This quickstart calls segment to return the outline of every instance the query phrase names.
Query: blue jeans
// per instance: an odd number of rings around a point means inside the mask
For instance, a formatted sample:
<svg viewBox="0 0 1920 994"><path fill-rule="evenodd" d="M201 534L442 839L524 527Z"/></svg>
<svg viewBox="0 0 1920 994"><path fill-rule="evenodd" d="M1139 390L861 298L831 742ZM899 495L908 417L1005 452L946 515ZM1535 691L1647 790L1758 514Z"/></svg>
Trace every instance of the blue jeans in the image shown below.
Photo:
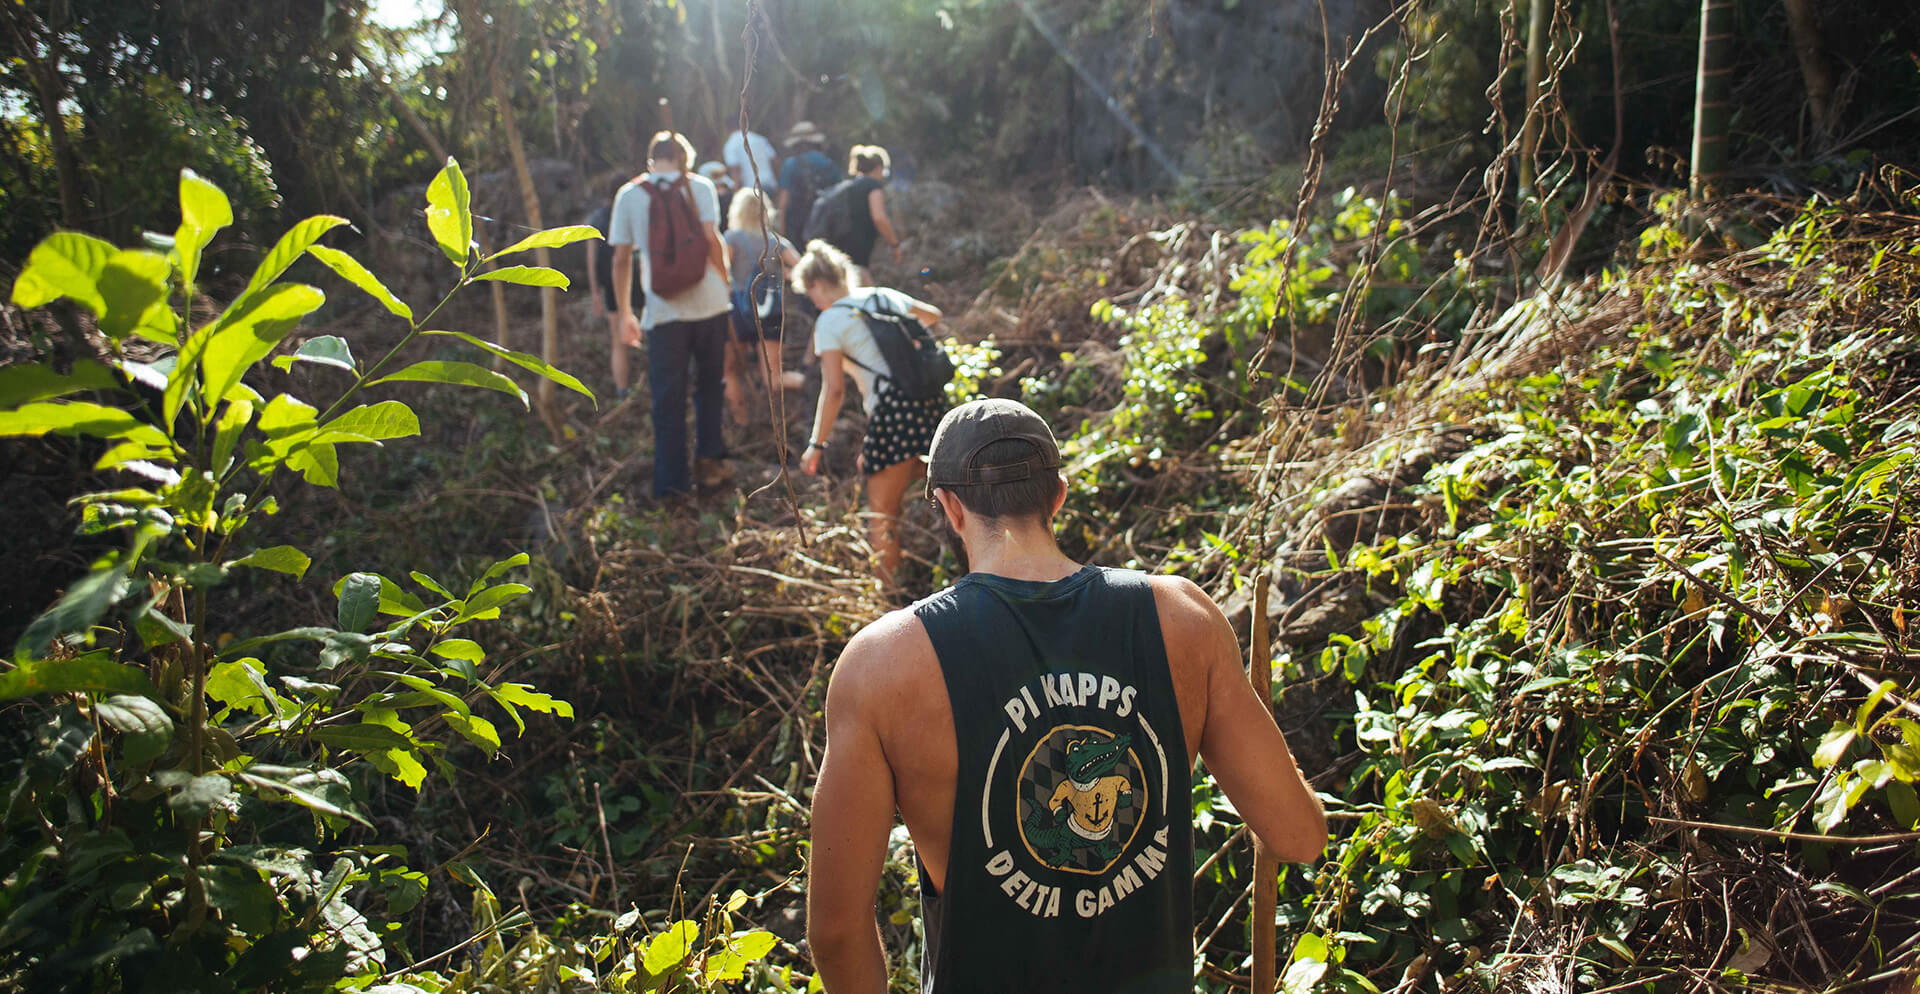
<svg viewBox="0 0 1920 994"><path fill-rule="evenodd" d="M721 459L727 455L722 433L724 356L729 333L729 314L725 313L706 319L658 324L646 333L647 368L655 446L652 492L655 499L693 489L688 463L686 417L689 361L693 367L693 403L698 458Z"/></svg>

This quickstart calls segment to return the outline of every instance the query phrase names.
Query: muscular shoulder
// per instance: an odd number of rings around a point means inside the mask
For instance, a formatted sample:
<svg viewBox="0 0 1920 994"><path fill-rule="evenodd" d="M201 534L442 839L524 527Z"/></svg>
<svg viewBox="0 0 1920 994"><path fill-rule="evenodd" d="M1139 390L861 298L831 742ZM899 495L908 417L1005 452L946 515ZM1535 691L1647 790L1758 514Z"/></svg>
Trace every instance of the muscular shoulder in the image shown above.
<svg viewBox="0 0 1920 994"><path fill-rule="evenodd" d="M930 671L937 680L938 663L924 626L910 610L895 610L866 626L850 640L837 662L830 681L830 692L835 700L852 704L864 710L867 705L885 710L888 701L913 694L918 683L927 679Z"/></svg>
<svg viewBox="0 0 1920 994"><path fill-rule="evenodd" d="M1192 645L1198 640L1217 638L1222 630L1229 632L1223 615L1212 599L1198 586L1186 578L1172 575L1150 575L1147 580L1153 591L1164 637L1169 646Z"/></svg>

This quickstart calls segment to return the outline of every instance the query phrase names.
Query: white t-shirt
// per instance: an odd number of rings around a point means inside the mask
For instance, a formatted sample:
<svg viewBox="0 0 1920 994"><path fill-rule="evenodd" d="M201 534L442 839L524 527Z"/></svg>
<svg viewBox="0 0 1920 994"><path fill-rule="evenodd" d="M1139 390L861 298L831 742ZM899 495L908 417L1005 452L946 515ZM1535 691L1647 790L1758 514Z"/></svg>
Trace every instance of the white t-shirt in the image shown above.
<svg viewBox="0 0 1920 994"><path fill-rule="evenodd" d="M608 240L614 246L629 245L634 246L645 296L645 309L642 318L642 329L650 329L660 324L700 320L726 313L731 309L727 280L711 267L707 267L700 282L670 297L658 295L652 290L650 270L647 260L649 201L654 192L639 185L663 179L671 181L681 176L678 172L650 173L621 187L614 201ZM716 225L719 215L717 194L713 182L694 173L688 176L688 185L699 220L705 225Z"/></svg>
<svg viewBox="0 0 1920 994"><path fill-rule="evenodd" d="M914 299L894 289L875 287L855 290L820 313L814 327L814 349L816 356L838 348L849 361L843 367L854 379L863 397L863 407L870 415L877 407L878 395L874 388L876 376L889 370L885 359L859 311L862 307L904 315L910 314Z"/></svg>
<svg viewBox="0 0 1920 994"><path fill-rule="evenodd" d="M724 143L722 157L723 161L729 168L737 171L741 188L756 187L770 191L780 189L778 176L774 169L776 151L772 143L764 136L754 132L735 130ZM759 183L755 182L757 167Z"/></svg>

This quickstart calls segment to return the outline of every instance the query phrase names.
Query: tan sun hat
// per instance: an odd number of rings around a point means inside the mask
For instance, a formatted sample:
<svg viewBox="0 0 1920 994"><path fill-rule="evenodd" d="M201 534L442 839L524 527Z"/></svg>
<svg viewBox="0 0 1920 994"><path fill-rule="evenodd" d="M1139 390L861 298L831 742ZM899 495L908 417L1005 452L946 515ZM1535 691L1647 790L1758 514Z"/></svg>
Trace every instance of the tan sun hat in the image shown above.
<svg viewBox="0 0 1920 994"><path fill-rule="evenodd" d="M810 141L824 144L826 140L825 134L821 131L810 121L799 121L791 127L783 143L789 147L797 144Z"/></svg>

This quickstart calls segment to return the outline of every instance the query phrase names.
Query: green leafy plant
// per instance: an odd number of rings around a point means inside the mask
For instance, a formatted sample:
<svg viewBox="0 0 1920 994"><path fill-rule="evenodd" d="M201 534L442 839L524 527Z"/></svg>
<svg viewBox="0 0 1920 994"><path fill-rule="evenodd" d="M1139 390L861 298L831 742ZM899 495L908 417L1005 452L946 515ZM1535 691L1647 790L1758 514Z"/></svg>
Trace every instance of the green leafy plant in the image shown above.
<svg viewBox="0 0 1920 994"><path fill-rule="evenodd" d="M106 344L105 354L61 369L42 363L0 369L0 436L77 436L97 457L94 468L128 483L77 497L84 534L121 540L20 636L0 685L0 701L19 701L42 722L10 795L0 859L0 973L37 990L324 990L346 977L379 977L394 952L411 959L399 922L426 894L427 876L404 866L404 849L373 844L357 780L368 767L418 790L456 736L490 756L501 747L500 715L522 732L526 710L571 718L571 706L511 679L463 629L493 617L530 588L509 578L528 556L504 558L462 586L413 571L406 582L355 571L333 583L334 615L328 622L224 641L238 621L210 616L210 595L246 569L304 577L311 559L295 546L253 547L250 526L278 509L272 485L290 473L323 488L338 485L344 451L419 434L416 414L401 400L360 401L368 386L433 381L527 396L506 374L469 361L397 362L420 336L443 336L592 397L576 379L536 359L473 336L429 327L455 291L479 279L564 287L557 271L516 265L480 272L465 178L451 159L427 189L427 221L439 248L460 273L456 287L421 319L351 255L319 242L345 219L323 215L298 222L264 255L244 289L214 318L194 327L202 251L234 215L221 189L183 171L177 232L128 250L74 231L55 233L36 246L11 291L14 304L30 309L65 302L91 316ZM361 363L346 338L319 335L286 352L281 345L325 299L319 288L282 279L301 257L315 259L405 323L407 331L376 361ZM246 380L265 363L285 370L298 362L338 370L348 385L323 406L284 392L267 398ZM490 258L597 236L591 227L542 230Z"/></svg>

